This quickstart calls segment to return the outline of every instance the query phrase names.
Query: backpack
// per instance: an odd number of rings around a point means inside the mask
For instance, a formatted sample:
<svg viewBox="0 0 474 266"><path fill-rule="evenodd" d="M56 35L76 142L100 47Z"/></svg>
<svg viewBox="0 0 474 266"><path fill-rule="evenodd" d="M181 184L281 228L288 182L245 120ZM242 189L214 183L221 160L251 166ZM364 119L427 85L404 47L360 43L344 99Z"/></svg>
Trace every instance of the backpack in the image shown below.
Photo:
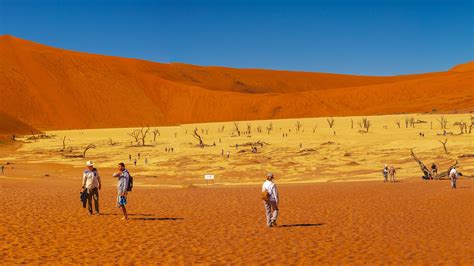
<svg viewBox="0 0 474 266"><path fill-rule="evenodd" d="M268 202L270 198L270 194L265 188L265 190L261 192L261 199L267 202Z"/></svg>
<svg viewBox="0 0 474 266"><path fill-rule="evenodd" d="M127 190L127 192L131 192L133 188L133 178L129 173L129 180Z"/></svg>

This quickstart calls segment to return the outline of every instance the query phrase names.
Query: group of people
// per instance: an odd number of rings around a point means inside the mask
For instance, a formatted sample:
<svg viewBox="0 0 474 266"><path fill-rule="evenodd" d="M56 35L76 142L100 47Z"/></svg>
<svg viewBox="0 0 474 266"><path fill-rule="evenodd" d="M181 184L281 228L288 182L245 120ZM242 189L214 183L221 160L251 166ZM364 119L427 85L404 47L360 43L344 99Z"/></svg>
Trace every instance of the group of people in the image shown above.
<svg viewBox="0 0 474 266"><path fill-rule="evenodd" d="M395 177L396 171L393 165L388 166L386 163L383 169L383 172L384 182L391 182L395 183Z"/></svg>
<svg viewBox="0 0 474 266"><path fill-rule="evenodd" d="M102 184L100 175L97 169L92 161L88 161L86 164L86 168L83 172L82 186L81 195L81 199L84 209L87 205L88 214L93 215L92 202L93 200L94 202L95 211L96 215L100 215L99 206L99 192L102 188ZM121 162L118 165L118 172L112 175L117 178L117 193L116 206L121 209L123 215L122 219L128 220L128 216L127 211L125 206L127 203L127 197L128 193L131 189L131 178L130 174L126 168L125 169L125 164Z"/></svg>
<svg viewBox="0 0 474 266"><path fill-rule="evenodd" d="M100 216L99 203L99 192L102 187L101 177L97 169L92 161L87 161L86 168L83 172L81 200L85 209L87 205L88 214L92 216L93 212L92 201L94 201L95 214ZM262 186L262 191L265 195L263 199L264 206L266 217L266 222L268 227L276 227L279 209L278 208L279 197L277 187L274 181L274 176L272 173L268 173L265 181ZM112 175L117 178L117 191L116 206L121 209L123 215L122 220L128 220L128 216L126 208L128 192L132 189L130 188L131 176L129 172L125 167L125 164L121 162L118 165L118 172Z"/></svg>
<svg viewBox="0 0 474 266"><path fill-rule="evenodd" d="M81 199L83 202L83 206L85 209L87 203L88 214L93 214L92 201L94 201L96 215L100 215L99 208L99 192L102 186L100 175L98 171L91 160L86 163L86 168L83 173L82 189L81 194ZM278 206L279 202L279 197L276 183L274 182L275 176L271 173L267 173L265 181L262 186L262 197L266 218L266 225L269 227L276 227L279 210ZM128 216L126 208L128 192L131 190L130 186L131 178L130 174L126 168L124 163L118 163L118 172L112 175L117 178L117 193L116 206L121 209L123 215L122 219L128 220ZM396 171L393 165L388 166L386 163L383 170L384 182L395 182L395 175ZM451 188L456 189L456 182L459 174L454 165L449 172L449 176L451 180ZM433 162L432 169L432 173L437 175L437 167Z"/></svg>
<svg viewBox="0 0 474 266"><path fill-rule="evenodd" d="M389 165L385 164L383 171L384 182L395 182L395 175L396 171L393 165L387 166ZM456 183L460 173L457 171L456 166L453 166L449 169L448 174L449 179L450 177L451 183L451 188L454 189L456 188ZM432 180L434 176L438 175L438 168L436 164L432 162L431 168L431 172L430 172L425 168L427 170L424 170L425 175L422 177L425 179Z"/></svg>

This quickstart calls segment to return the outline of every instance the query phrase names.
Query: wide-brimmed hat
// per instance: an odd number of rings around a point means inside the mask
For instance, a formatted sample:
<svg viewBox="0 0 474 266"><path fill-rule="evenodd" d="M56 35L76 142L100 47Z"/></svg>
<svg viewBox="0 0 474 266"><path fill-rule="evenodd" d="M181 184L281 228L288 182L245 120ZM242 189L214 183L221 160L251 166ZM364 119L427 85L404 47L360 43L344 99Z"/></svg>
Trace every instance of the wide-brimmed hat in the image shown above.
<svg viewBox="0 0 474 266"><path fill-rule="evenodd" d="M89 161L86 162L86 166L94 166L94 163L93 162L89 160Z"/></svg>

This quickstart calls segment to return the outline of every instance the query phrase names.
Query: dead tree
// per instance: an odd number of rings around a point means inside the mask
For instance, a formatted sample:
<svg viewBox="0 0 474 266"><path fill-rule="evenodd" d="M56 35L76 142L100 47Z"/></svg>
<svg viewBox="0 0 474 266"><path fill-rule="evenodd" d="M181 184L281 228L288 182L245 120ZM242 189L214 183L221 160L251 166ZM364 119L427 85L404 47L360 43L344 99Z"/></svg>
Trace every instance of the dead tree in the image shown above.
<svg viewBox="0 0 474 266"><path fill-rule="evenodd" d="M139 130L133 130L132 132L128 133L127 134L133 138L138 145L139 143L139 139L141 134Z"/></svg>
<svg viewBox="0 0 474 266"><path fill-rule="evenodd" d="M251 133L252 125L251 124L247 124L247 133L250 134Z"/></svg>
<svg viewBox="0 0 474 266"><path fill-rule="evenodd" d="M446 171L438 172L438 174L436 175L432 175L432 174L423 162L414 154L413 149L411 151L411 155L413 158L419 165L425 179L427 179L431 176L435 179L442 179L449 176L449 170L453 167L457 166L458 162L456 159L455 163Z"/></svg>
<svg viewBox="0 0 474 266"><path fill-rule="evenodd" d="M65 148L65 144L66 136L64 136L62 141L63 149L64 151L66 147Z"/></svg>
<svg viewBox="0 0 474 266"><path fill-rule="evenodd" d="M217 128L217 132L221 133L224 132L225 125L222 125L222 127L219 127Z"/></svg>
<svg viewBox="0 0 474 266"><path fill-rule="evenodd" d="M354 123L353 119L351 119L351 129L353 129Z"/></svg>
<svg viewBox="0 0 474 266"><path fill-rule="evenodd" d="M326 119L330 128L333 128L335 121L335 119L331 117L332 118L328 118Z"/></svg>
<svg viewBox="0 0 474 266"><path fill-rule="evenodd" d="M89 144L88 147L87 145L83 152L83 158L86 158L86 152L90 149L96 148L97 147L93 144Z"/></svg>
<svg viewBox="0 0 474 266"><path fill-rule="evenodd" d="M160 136L160 132L158 128L154 128L152 132L153 134L153 142L157 141L156 140L156 137L157 135Z"/></svg>
<svg viewBox="0 0 474 266"><path fill-rule="evenodd" d="M198 146L202 148L204 147L204 143L201 136L198 134L198 130L196 127L193 132L193 137L199 141L199 142Z"/></svg>
<svg viewBox="0 0 474 266"><path fill-rule="evenodd" d="M33 130L31 130L32 136L34 141L36 141L36 137Z"/></svg>
<svg viewBox="0 0 474 266"><path fill-rule="evenodd" d="M297 121L295 125L296 127L296 132L299 132L302 126L302 123L299 121Z"/></svg>
<svg viewBox="0 0 474 266"><path fill-rule="evenodd" d="M470 134L472 131L473 125L474 127L474 116L471 115L470 117L471 121L471 123L469 127L468 133Z"/></svg>
<svg viewBox="0 0 474 266"><path fill-rule="evenodd" d="M431 175L430 172L426 166L421 160L416 157L412 149L411 151L411 155L416 162L418 163L421 170L425 179L429 179L430 175Z"/></svg>
<svg viewBox="0 0 474 266"><path fill-rule="evenodd" d="M441 116L440 119L437 119L438 123L439 122L441 130L442 129L447 129L447 125L448 123L447 119L443 116Z"/></svg>
<svg viewBox="0 0 474 266"><path fill-rule="evenodd" d="M267 127L266 127L268 135L269 135L272 130L273 130L273 125L271 121Z"/></svg>
<svg viewBox="0 0 474 266"><path fill-rule="evenodd" d="M415 119L412 117L406 117L405 120L405 127L408 128L409 126L413 128L414 128L415 124Z"/></svg>
<svg viewBox="0 0 474 266"><path fill-rule="evenodd" d="M317 128L317 124L316 123L312 129L312 130L314 134Z"/></svg>
<svg viewBox="0 0 474 266"><path fill-rule="evenodd" d="M235 128L235 132L236 131L238 136L242 135L241 134L239 127L239 124L237 122L233 122Z"/></svg>
<svg viewBox="0 0 474 266"><path fill-rule="evenodd" d="M458 122L456 122L452 125L459 126L460 130L460 135L467 133L468 133L467 124L466 122L462 121Z"/></svg>
<svg viewBox="0 0 474 266"><path fill-rule="evenodd" d="M369 131L369 129L371 126L372 125L369 119L365 117L363 118L362 119L360 123L361 128L365 129L367 134Z"/></svg>
<svg viewBox="0 0 474 266"><path fill-rule="evenodd" d="M145 143L146 137L149 132L149 128L148 126L145 130L143 127L140 130L140 139L142 142L142 146L145 146Z"/></svg>
<svg viewBox="0 0 474 266"><path fill-rule="evenodd" d="M400 121L396 121L395 124L399 127L397 128L401 128L401 122Z"/></svg>
<svg viewBox="0 0 474 266"><path fill-rule="evenodd" d="M445 154L449 154L449 153L446 146L448 139L445 139L444 143L443 141L439 141L443 146L445 153Z"/></svg>
<svg viewBox="0 0 474 266"><path fill-rule="evenodd" d="M110 146L115 146L117 143L112 140L112 138L109 138L108 143Z"/></svg>

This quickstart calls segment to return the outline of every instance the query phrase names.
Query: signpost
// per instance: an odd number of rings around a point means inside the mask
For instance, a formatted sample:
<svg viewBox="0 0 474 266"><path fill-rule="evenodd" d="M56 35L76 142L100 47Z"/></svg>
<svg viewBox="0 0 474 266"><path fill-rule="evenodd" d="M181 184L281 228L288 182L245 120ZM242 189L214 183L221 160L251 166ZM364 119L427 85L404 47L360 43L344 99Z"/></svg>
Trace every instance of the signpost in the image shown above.
<svg viewBox="0 0 474 266"><path fill-rule="evenodd" d="M204 177L207 185L209 181L212 181L212 184L214 184L214 175L212 174L205 174Z"/></svg>

